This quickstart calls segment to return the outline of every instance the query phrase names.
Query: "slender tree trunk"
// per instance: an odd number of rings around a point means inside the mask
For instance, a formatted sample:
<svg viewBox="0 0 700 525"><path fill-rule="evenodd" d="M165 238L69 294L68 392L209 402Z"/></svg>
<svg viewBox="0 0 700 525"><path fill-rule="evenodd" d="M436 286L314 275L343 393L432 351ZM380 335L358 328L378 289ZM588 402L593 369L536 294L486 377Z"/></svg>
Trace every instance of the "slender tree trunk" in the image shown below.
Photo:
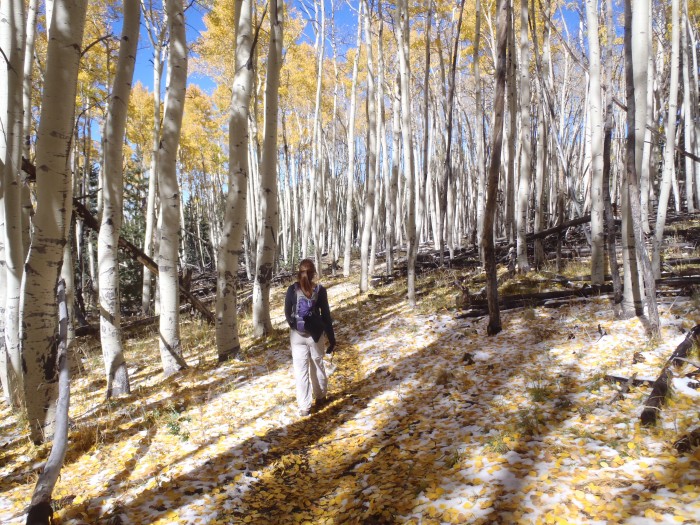
<svg viewBox="0 0 700 525"><path fill-rule="evenodd" d="M690 152L694 152L693 143L694 127L693 118L693 114L696 108L691 105L691 90L690 86L691 82L687 32L687 19L686 8L681 11L680 33L681 41L680 45L682 57L683 91L683 117L684 131L683 131L685 151ZM695 163L689 156L684 156L685 168L685 183L686 205L688 213L695 213L695 200L697 196L694 195L695 175Z"/></svg>
<svg viewBox="0 0 700 525"><path fill-rule="evenodd" d="M179 321L178 251L180 243L180 220L181 200L177 177L177 152L182 125L187 75L187 55L184 14L182 0L167 0L166 5L170 34L168 76L168 88L163 121L162 136L158 153L159 162L158 182L161 206L160 211L158 264L160 303L159 332L160 340L160 350L163 372L168 377L187 366L182 356Z"/></svg>
<svg viewBox="0 0 700 525"><path fill-rule="evenodd" d="M54 337L57 315L54 291L60 274L65 238L66 224L70 222L72 190L69 156L73 125L75 92L86 10L86 0L55 0L54 15L63 22L63 30L52 32L48 45L44 88L41 107L41 118L37 135L36 158L37 173L36 190L36 211L32 241L25 266L20 307L20 337L25 376L24 388L31 439L38 444L54 433L58 388L57 351Z"/></svg>
<svg viewBox="0 0 700 525"><path fill-rule="evenodd" d="M605 94L606 104L606 109L604 129L603 156L603 193L607 234L607 245L609 266L613 284L614 296L613 303L617 311L622 300L622 285L619 272L616 247L617 230L611 200L611 163L612 138L614 127L613 98L612 94L613 70L612 58L613 54L615 30L614 26L612 0L606 0L607 47L607 62L605 68L608 87ZM616 316L621 312L616 311Z"/></svg>
<svg viewBox="0 0 700 525"><path fill-rule="evenodd" d="M249 133L248 123L250 98L252 93L253 71L252 0L237 0L235 5L236 45L235 55L236 67L233 82L231 110L229 121L229 158L228 187L223 232L217 260L216 337L219 363L239 356L240 346L237 317L237 297L238 269L242 248L242 242L245 226L249 169L248 159Z"/></svg>
<svg viewBox="0 0 700 525"><path fill-rule="evenodd" d="M589 59L589 94L588 99L591 130L591 185L590 189L591 203L591 284L596 285L602 285L604 281L605 265L604 205L603 186L603 158L602 105L600 75L600 53L598 15L598 0L586 0L586 9L588 33Z"/></svg>
<svg viewBox="0 0 700 525"><path fill-rule="evenodd" d="M398 4L396 25L397 35L397 44L399 56L399 65L401 104L401 117L402 143L405 178L407 207L407 220L406 224L407 234L407 289L409 305L415 306L416 302L415 291L415 265L417 252L414 172L413 155L413 144L410 111L410 93L409 89L410 73L409 16L407 0L399 0Z"/></svg>
<svg viewBox="0 0 700 525"><path fill-rule="evenodd" d="M530 268L528 260L526 238L528 218L528 206L530 197L531 175L531 128L530 107L531 101L529 69L530 65L530 55L528 37L528 25L529 21L527 0L521 0L521 22L520 37L521 51L520 60L521 64L520 71L520 118L521 122L520 135L521 154L520 163L520 178L518 188L518 212L516 225L517 233L517 262L520 272L528 272Z"/></svg>
<svg viewBox="0 0 700 525"><path fill-rule="evenodd" d="M444 166L440 183L440 204L439 217L436 235L439 239L439 257L440 265L444 266L445 230L445 220L447 212L447 200L448 188L452 181L452 159L451 155L454 100L455 88L455 81L457 65L457 59L463 15L464 4L464 0L461 0L460 8L455 37L448 82L447 106L446 109L447 114L446 137L446 150Z"/></svg>
<svg viewBox="0 0 700 525"><path fill-rule="evenodd" d="M661 274L661 253L669 199L675 167L674 160L676 125L678 98L679 71L678 67L680 51L679 4L680 0L672 0L671 18L672 28L671 38L670 85L669 90L667 119L664 127L665 133L665 143L664 147L662 179L660 186L653 244L652 266L655 277L659 278Z"/></svg>
<svg viewBox="0 0 700 525"><path fill-rule="evenodd" d="M401 130L400 112L401 104L398 82L394 89L392 101L392 147L391 178L387 195L388 204L387 209L386 223L387 247L387 275L392 275L394 266L394 244L397 244L398 231L401 225L397 218L397 200L399 196L398 184L399 180L400 148Z"/></svg>
<svg viewBox="0 0 700 525"><path fill-rule="evenodd" d="M360 2L358 13L357 40L357 51L354 58L350 101L348 135L348 161L346 207L345 212L345 228L344 251L343 274L346 278L350 275L352 247L353 241L353 201L355 161L355 131L356 97L359 60L361 48L362 36L362 11L364 3Z"/></svg>
<svg viewBox="0 0 700 525"><path fill-rule="evenodd" d="M56 344L56 357L58 381L58 395L56 405L56 424L52 447L49 456L39 477L33 493L27 516L27 525L47 525L54 523L51 503L52 495L55 485L58 480L67 449L68 439L70 392L70 370L67 337L69 319L65 282L59 281L57 288L58 310L58 340Z"/></svg>
<svg viewBox="0 0 700 525"><path fill-rule="evenodd" d="M156 200L158 192L157 184L159 169L159 147L161 132L161 82L163 66L164 42L165 42L167 25L163 22L159 25L152 10L148 12L144 9L144 16L147 23L148 33L153 49L153 73L154 91L152 145L149 179L147 200L146 221L143 250L146 255L153 258L154 252L154 224L156 220ZM149 269L144 267L143 274L142 297L142 313L146 315L152 312L151 302L153 276Z"/></svg>
<svg viewBox="0 0 700 525"><path fill-rule="evenodd" d="M100 231L98 237L99 303L101 334L101 342L107 381L106 398L130 393L130 387L127 367L122 348L120 324L120 300L118 246L122 220L123 204L123 147L128 106L134 70L140 23L140 6L138 0L124 0L122 34L116 73L109 103L104 141L105 151L103 201L103 211Z"/></svg>
<svg viewBox="0 0 700 525"><path fill-rule="evenodd" d="M487 328L487 335L497 335L501 330L500 313L498 303L497 271L494 246L494 221L496 212L498 184L503 136L504 104L506 84L506 60L510 4L508 0L499 0L497 7L497 56L495 82L494 117L492 132L491 162L489 167L485 214L484 219L484 232L482 242L486 263L487 285L487 295L489 315L489 322Z"/></svg>
<svg viewBox="0 0 700 525"><path fill-rule="evenodd" d="M270 311L269 295L276 250L276 237L278 225L277 182L277 126L279 76L282 57L283 35L283 0L273 0L270 5L271 42L269 48L265 96L265 130L261 163L261 211L262 227L258 237L256 264L256 277L253 294L253 329L256 336L267 336L272 330Z"/></svg>
<svg viewBox="0 0 700 525"><path fill-rule="evenodd" d="M20 294L25 252L22 207L22 185L20 180L23 128L23 64L25 39L24 0L5 0L0 5L0 46L7 62L0 75L0 119L4 140L0 140L0 155L2 159L2 177L4 213L4 227L0 232L0 236L4 236L5 267L0 269L6 273L4 286L0 291L4 296L4 348L0 351L7 352L8 374L8 385L12 406L19 408L23 403L23 394L19 332Z"/></svg>
<svg viewBox="0 0 700 525"><path fill-rule="evenodd" d="M479 58L481 35L481 4L480 0L476 0L475 11L475 35L473 59L472 60L474 73L476 116L475 114L476 123L477 173L477 204L476 208L477 230L477 240L482 261L485 267L485 261L483 251L482 243L484 232L483 228L485 204L486 180L484 154L485 150L484 119L484 111L482 101L482 97L481 80Z"/></svg>
<svg viewBox="0 0 700 525"><path fill-rule="evenodd" d="M637 105L642 101L646 102L646 74L644 70L648 50L645 39L648 26L649 5L647 0L635 3L634 19L632 11L631 0L625 0L625 58L627 105L627 142L626 165L627 179L637 257L642 267L650 326L651 335L658 336L660 327L658 310L656 300L656 286L644 240L641 221L640 198L637 174L642 155L640 144L644 136L645 110L637 111ZM643 123L638 127L639 122Z"/></svg>
<svg viewBox="0 0 700 525"><path fill-rule="evenodd" d="M373 56L371 36L371 14L367 0L362 0L365 4L364 34L367 47L367 92L366 105L368 126L367 127L367 167L365 183L364 217L361 241L361 260L360 293L365 293L369 286L369 253L374 211L377 150L376 100Z"/></svg>

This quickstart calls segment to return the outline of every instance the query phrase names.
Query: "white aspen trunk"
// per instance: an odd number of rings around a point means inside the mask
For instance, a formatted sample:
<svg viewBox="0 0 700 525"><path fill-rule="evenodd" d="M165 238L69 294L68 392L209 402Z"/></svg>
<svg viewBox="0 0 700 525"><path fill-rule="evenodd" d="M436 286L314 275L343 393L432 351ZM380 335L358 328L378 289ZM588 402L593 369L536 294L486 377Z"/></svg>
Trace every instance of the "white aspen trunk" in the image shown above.
<svg viewBox="0 0 700 525"><path fill-rule="evenodd" d="M506 158L505 185L505 233L508 239L509 243L513 243L515 230L515 189L517 168L516 164L517 158L517 92L516 73L518 66L515 50L515 24L512 9L510 5L508 17L508 29L507 78L507 89L506 96L508 112L508 119L506 127L507 139L507 147L503 153Z"/></svg>
<svg viewBox="0 0 700 525"><path fill-rule="evenodd" d="M648 24L647 39L648 50L647 71L647 98L646 102L647 114L643 148L643 157L640 176L640 190L642 222L643 230L646 236L652 231L649 222L649 204L650 194L652 190L650 180L652 167L651 162L652 152L653 148L651 131L654 125L654 91L653 87L654 79L654 70L655 62L653 54L653 45L652 18L650 15Z"/></svg>
<svg viewBox="0 0 700 525"><path fill-rule="evenodd" d="M425 34L425 65L423 75L423 98L422 102L424 134L422 148L422 172L416 181L416 224L417 246L428 236L424 233L428 228L428 222L431 204L429 199L430 189L430 161L429 157L430 145L430 122L429 113L430 85L429 80L431 56L430 52L432 19L433 12L432 5L432 0L426 0L426 6L427 18Z"/></svg>
<svg viewBox="0 0 700 525"><path fill-rule="evenodd" d="M353 242L353 203L355 160L355 130L356 108L356 99L359 59L361 50L362 36L362 11L364 3L359 1L356 46L357 51L354 58L350 100L348 135L348 161L346 207L345 212L345 228L343 274L345 278L350 275L352 246Z"/></svg>
<svg viewBox="0 0 700 525"><path fill-rule="evenodd" d="M363 226L361 238L361 271L359 288L361 293L367 292L369 285L369 252L371 237L374 211L377 145L376 101L372 43L371 38L371 14L367 0L362 0L365 4L364 32L367 49L367 90L366 109L368 122L367 133L367 153L368 157L365 184L364 215Z"/></svg>
<svg viewBox="0 0 700 525"><path fill-rule="evenodd" d="M387 275L392 275L394 266L394 246L396 243L397 234L396 230L400 224L397 220L397 207L400 153L400 95L398 91L398 86L396 86L392 95L392 129L391 170L389 187L387 192L386 237L387 235L386 268Z"/></svg>
<svg viewBox="0 0 700 525"><path fill-rule="evenodd" d="M269 295L276 250L276 236L278 224L277 195L277 133L279 76L282 57L283 35L283 0L273 0L270 5L270 38L265 95L265 128L261 166L261 217L262 229L258 238L256 265L256 276L253 293L253 331L256 336L267 336L272 330Z"/></svg>
<svg viewBox="0 0 700 525"><path fill-rule="evenodd" d="M4 236L4 268L0 266L0 271L5 271L5 282L0 294L4 294L4 349L0 350L7 353L8 372L7 376L11 404L18 409L23 403L22 373L19 334L19 319L20 295L25 251L22 209L22 186L20 179L23 129L23 70L25 21L23 0L4 0L0 5L0 47L7 62L0 75L0 121L4 140L0 140L0 157L2 161L2 177L4 213L4 227L0 232L0 236Z"/></svg>
<svg viewBox="0 0 700 525"><path fill-rule="evenodd" d="M475 11L475 37L473 58L472 60L474 73L476 116L476 149L477 155L476 160L477 166L477 195L476 204L477 240L481 257L484 265L482 241L485 203L486 182L484 152L485 152L484 121L484 111L482 101L481 79L479 59L481 35L481 4L480 0L476 0Z"/></svg>
<svg viewBox="0 0 700 525"><path fill-rule="evenodd" d="M663 163L662 180L660 185L653 245L652 266L655 277L659 278L661 274L661 261L660 255L663 244L663 237L667 214L668 204L675 169L674 160L675 139L678 98L679 71L678 67L680 51L679 0L672 0L671 16L672 20L671 44L672 48L671 54L667 120L664 126L665 132L665 142L663 156Z"/></svg>
<svg viewBox="0 0 700 525"><path fill-rule="evenodd" d="M154 92L152 142L152 147L148 188L145 232L143 250L146 255L153 258L154 252L154 225L156 221L156 202L158 191L157 185L159 169L158 162L159 156L158 152L161 132L161 81L164 62L165 43L167 25L164 21L159 23L156 19L152 9L147 12L144 5L144 18L147 23L148 35L153 48L153 72ZM142 298L142 312L145 316L153 311L151 306L152 298L153 277L151 271L144 266L143 271Z"/></svg>
<svg viewBox="0 0 700 525"><path fill-rule="evenodd" d="M32 101L32 85L38 8L38 0L28 0L26 19L26 40L24 52L23 75L23 124L22 129L24 136L22 154L27 159L31 158ZM23 244L25 260L29 248L30 240L30 227L31 217L34 211L28 184L22 184L21 188L22 210L22 227L24 239Z"/></svg>
<svg viewBox="0 0 700 525"><path fill-rule="evenodd" d="M98 237L99 299L101 343L107 381L106 398L130 393L129 376L121 342L118 244L121 228L123 209L123 147L128 107L133 77L140 24L140 6L138 0L124 0L122 33L116 72L109 103L104 141L104 186L101 195L103 202L102 220Z"/></svg>
<svg viewBox="0 0 700 525"><path fill-rule="evenodd" d="M689 65L689 59L687 31L687 14L685 8L681 12L680 30L681 42L683 85L683 114L684 136L684 148L686 152L694 152L693 142L694 126L693 120L695 108L691 105L691 81ZM695 162L688 155L684 156L685 168L685 189L686 205L688 213L695 213L695 197L694 193L695 178L694 174L695 170Z"/></svg>
<svg viewBox="0 0 700 525"><path fill-rule="evenodd" d="M221 242L218 248L217 269L216 324L216 337L218 361L223 362L239 356L240 346L237 318L237 304L238 270L246 218L249 171L248 153L249 147L249 111L253 82L253 59L252 0L236 0L234 18L236 27L235 70L232 89L231 112L229 118L229 149L228 192L226 198L223 231Z"/></svg>
<svg viewBox="0 0 700 525"><path fill-rule="evenodd" d="M693 151L696 156L700 156L700 119L697 115L697 107L700 94L699 91L700 74L698 71L697 46L697 40L693 26L688 19L688 1L685 0L684 5L686 16L685 24L688 32L689 47L693 58L689 57L689 67L693 74L693 80L690 87L691 99L691 105L694 109L695 115L693 129ZM695 178L695 194L697 206L700 207L700 167L694 162Z"/></svg>
<svg viewBox="0 0 700 525"><path fill-rule="evenodd" d="M41 107L41 118L37 135L36 158L37 173L36 192L36 211L32 241L25 267L20 307L21 349L25 372L24 388L31 439L38 444L53 434L58 390L57 356L54 336L57 318L55 291L61 268L66 227L70 222L72 188L68 154L74 119L76 85L86 10L86 0L56 0L54 5L53 30L48 45L44 88Z"/></svg>
<svg viewBox="0 0 700 525"><path fill-rule="evenodd" d="M648 32L649 0L635 1L635 8L632 12L631 0L625 0L625 59L627 106L627 138L626 167L629 203L637 258L642 274L647 305L650 335L659 336L660 324L656 296L656 288L642 230L638 179L643 153L643 142L646 119L646 100L647 78L644 68L647 62L648 45L646 32Z"/></svg>
<svg viewBox="0 0 700 525"><path fill-rule="evenodd" d="M182 0L167 0L166 5L170 37L168 71L168 84L160 145L158 152L158 181L160 201L159 248L157 257L159 277L160 317L159 318L160 352L164 375L168 377L187 366L182 356L179 321L178 249L180 242L180 218L181 200L177 177L177 152L181 132L186 90L187 72L187 55L184 14Z"/></svg>
<svg viewBox="0 0 700 525"><path fill-rule="evenodd" d="M603 179L603 158L602 105L600 75L600 51L598 17L598 0L586 0L586 9L588 33L589 61L589 81L588 110L590 118L591 134L591 187L590 191L591 201L591 284L600 285L604 283L605 265L605 245Z"/></svg>
<svg viewBox="0 0 700 525"><path fill-rule="evenodd" d="M404 167L407 207L406 236L407 244L407 285L408 301L410 306L415 306L416 302L415 287L415 265L417 252L416 225L415 182L413 156L413 142L411 120L409 80L410 82L410 67L409 16L407 0L399 0L397 7L396 34L399 59L399 65L401 104L401 123L403 158Z"/></svg>
<svg viewBox="0 0 700 525"><path fill-rule="evenodd" d="M451 60L450 70L448 80L448 89L446 105L447 118L446 129L446 139L444 168L442 172L442 179L439 185L439 217L437 223L437 227L436 238L439 249L439 257L440 265L444 266L445 231L448 203L449 186L453 184L452 161L451 151L452 147L454 100L456 71L460 37L463 16L464 0L461 0L460 8ZM450 254L452 254L452 243L450 243ZM447 224L451 224L448 220Z"/></svg>
<svg viewBox="0 0 700 525"><path fill-rule="evenodd" d="M517 233L517 246L516 250L518 267L521 272L528 272L530 268L528 260L526 237L528 218L528 208L530 196L531 174L531 138L530 105L531 101L529 69L530 65L530 57L528 35L528 7L527 0L521 0L520 10L521 14L520 45L521 52L520 59L520 119L521 123L520 134L521 155L520 160L520 178L518 186L518 212L516 225Z"/></svg>

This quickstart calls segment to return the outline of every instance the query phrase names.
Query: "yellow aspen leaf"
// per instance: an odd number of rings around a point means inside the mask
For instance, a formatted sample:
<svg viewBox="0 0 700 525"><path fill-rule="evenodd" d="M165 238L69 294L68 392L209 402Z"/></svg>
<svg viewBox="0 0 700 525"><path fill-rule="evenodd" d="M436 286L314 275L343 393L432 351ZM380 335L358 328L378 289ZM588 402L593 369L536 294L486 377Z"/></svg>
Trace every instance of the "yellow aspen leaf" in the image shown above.
<svg viewBox="0 0 700 525"><path fill-rule="evenodd" d="M633 442L631 441L627 443L627 447L631 450L634 450L636 448L636 444Z"/></svg>
<svg viewBox="0 0 700 525"><path fill-rule="evenodd" d="M473 504L471 501L466 501L462 506L463 508L468 510L469 509L473 508L474 505Z"/></svg>
<svg viewBox="0 0 700 525"><path fill-rule="evenodd" d="M674 515L674 521L679 522L677 523L682 523L685 521L685 517L678 515Z"/></svg>
<svg viewBox="0 0 700 525"><path fill-rule="evenodd" d="M486 500L480 504L480 508L483 509L487 509L492 507L494 503L493 500Z"/></svg>
<svg viewBox="0 0 700 525"><path fill-rule="evenodd" d="M608 468L609 466L608 462L602 461L600 462L600 466L604 468Z"/></svg>

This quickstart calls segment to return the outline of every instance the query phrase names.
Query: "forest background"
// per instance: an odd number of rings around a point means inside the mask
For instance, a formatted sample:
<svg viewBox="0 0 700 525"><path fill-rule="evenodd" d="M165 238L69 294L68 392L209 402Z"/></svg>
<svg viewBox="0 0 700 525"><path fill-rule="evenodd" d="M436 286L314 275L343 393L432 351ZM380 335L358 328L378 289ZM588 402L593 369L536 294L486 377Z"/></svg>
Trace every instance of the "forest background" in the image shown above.
<svg viewBox="0 0 700 525"><path fill-rule="evenodd" d="M252 335L264 339L275 335L269 290L291 275L300 258L313 257L322 274L357 278L358 293L367 295L370 285L405 280L407 306L417 306L416 280L426 267L418 248L434 250L435 268L481 268L485 283L470 270L453 274L462 306L488 318L487 335L501 332L499 286L516 275L554 267L558 273L571 250L565 245L579 226L592 291L612 294L611 311L619 320L639 316L653 342L663 331L656 297L669 264L666 221L692 218L700 203L700 141L698 135L697 1L627 2L427 2L292 3L219 0L209 3L61 0L2 0L0 34L3 57L0 98L2 180L0 253L1 325L0 377L8 407L24 420L30 440L37 446L52 438L55 451L38 481L31 509L45 513L67 447L69 370L79 366L71 349L80 334L99 331L107 400L131 395L130 365L124 349L126 319L157 324L161 371L166 379L190 367L182 352L181 317L184 304L213 327L218 363L245 358L238 324L249 309ZM693 278L673 285L694 286Z"/></svg>

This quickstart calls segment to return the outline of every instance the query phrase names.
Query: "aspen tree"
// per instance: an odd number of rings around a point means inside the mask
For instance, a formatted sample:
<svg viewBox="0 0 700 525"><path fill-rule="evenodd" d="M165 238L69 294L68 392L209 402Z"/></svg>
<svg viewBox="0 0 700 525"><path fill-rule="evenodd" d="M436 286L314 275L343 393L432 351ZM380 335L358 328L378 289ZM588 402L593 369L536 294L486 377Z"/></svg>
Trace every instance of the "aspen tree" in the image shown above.
<svg viewBox="0 0 700 525"><path fill-rule="evenodd" d="M485 149L484 122L484 111L482 101L482 97L480 63L481 21L481 0L476 0L475 11L475 38L473 56L472 60L473 65L475 89L476 121L476 140L477 186L476 213L477 231L477 240L482 261L484 263L482 242L483 236L483 225L485 205L486 179L484 153Z"/></svg>
<svg viewBox="0 0 700 525"><path fill-rule="evenodd" d="M145 2L142 6L147 32L153 51L153 74L154 96L153 102L152 147L147 200L146 223L143 248L144 253L148 256L153 258L154 250L154 228L156 220L156 202L158 191L157 187L159 168L159 145L161 137L161 83L163 68L167 51L166 40L168 23L166 19L160 19L160 15L154 8L154 0L149 0L147 9ZM144 267L143 272L142 299L142 313L147 314L151 312L152 275L149 269ZM166 17L165 13L161 16Z"/></svg>
<svg viewBox="0 0 700 525"><path fill-rule="evenodd" d="M364 293L368 290L369 282L369 250L372 232L372 226L374 214L375 186L377 151L376 103L373 55L371 36L371 14L367 0L363 0L365 4L364 33L367 46L367 90L366 107L368 124L367 129L367 152L368 158L365 182L364 217L361 241L361 258L360 293Z"/></svg>
<svg viewBox="0 0 700 525"><path fill-rule="evenodd" d="M627 107L627 134L626 169L629 200L637 259L641 267L647 300L647 309L651 335L659 336L660 323L656 299L656 286L644 240L641 222L640 199L637 173L642 157L644 126L646 122L645 108L636 108L646 104L646 74L640 64L646 64L646 53L648 49L645 39L648 26L649 6L648 0L637 1L633 12L630 0L625 0L625 60Z"/></svg>
<svg viewBox="0 0 700 525"><path fill-rule="evenodd" d="M444 166L440 183L440 203L439 218L437 228L437 235L439 238L440 265L444 265L445 229L445 221L447 213L448 201L448 188L453 182L451 149L452 148L454 99L455 89L455 81L457 65L457 59L463 15L464 5L464 0L461 0L458 20L456 30L454 45L451 55L451 59L450 70L448 80L448 88L446 110L447 114L446 135L446 148Z"/></svg>
<svg viewBox="0 0 700 525"><path fill-rule="evenodd" d="M588 108L591 130L591 183L590 187L591 207L591 284L600 285L604 283L605 265L604 201L603 196L603 154L602 107L600 73L600 51L598 17L598 0L586 0L586 14L588 33L589 63L589 81Z"/></svg>
<svg viewBox="0 0 700 525"><path fill-rule="evenodd" d="M502 330L498 302L497 271L494 247L494 221L496 212L498 184L503 136L504 102L506 85L506 58L510 5L509 0L499 0L497 6L497 53L495 82L494 119L492 129L492 150L487 183L486 208L484 218L484 229L482 242L487 278L487 295L489 315L489 322L487 328L487 335L496 335Z"/></svg>
<svg viewBox="0 0 700 525"><path fill-rule="evenodd" d="M5 273L5 282L0 291L4 308L4 340L0 342L0 352L6 353L7 359L6 385L12 405L18 408L22 405L22 374L19 333L20 293L25 252L22 207L22 187L20 180L23 128L23 64L25 39L24 0L4 0L0 5L0 43L6 64L0 76L0 118L3 138L0 142L0 155L2 162L1 194L4 226L0 231L0 236L4 236L4 267L0 266L0 270Z"/></svg>
<svg viewBox="0 0 700 525"><path fill-rule="evenodd" d="M416 302L415 289L415 267L417 251L417 243L415 199L415 180L412 131L410 111L410 93L409 89L410 69L409 18L407 0L398 0L396 14L396 36L399 58L399 80L401 100L401 124L403 159L403 167L405 175L405 195L407 203L406 237L407 243L407 291L409 305L415 306Z"/></svg>
<svg viewBox="0 0 700 525"><path fill-rule="evenodd" d="M359 61L362 38L362 13L364 2L360 1L358 9L357 36L357 51L354 58L350 98L349 119L347 136L348 152L347 183L345 218L344 253L343 274L346 278L350 275L353 235L353 204L355 160L355 130L356 108L356 97Z"/></svg>
<svg viewBox="0 0 700 525"><path fill-rule="evenodd" d="M528 25L529 20L527 0L521 0L520 13L521 11L520 44L521 53L520 82L520 139L521 153L516 224L517 238L517 264L521 272L528 272L530 268L528 263L526 236L528 217L528 207L530 196L531 174L531 127L530 108L531 100L529 71L530 61L528 34Z"/></svg>
<svg viewBox="0 0 700 525"><path fill-rule="evenodd" d="M61 268L65 238L66 224L70 222L72 187L68 153L73 128L75 92L86 10L86 0L54 0L52 29L47 52L44 89L42 94L41 115L36 144L36 212L33 223L34 231L23 278L20 311L20 334L22 357L25 368L24 390L31 439L38 444L52 434L55 417L58 378L54 335L57 317L55 292Z"/></svg>
<svg viewBox="0 0 700 525"><path fill-rule="evenodd" d="M122 33L116 74L109 103L104 141L104 185L101 197L103 201L103 210L98 242L99 301L101 344L106 372L107 386L106 397L130 393L128 371L122 348L120 322L121 317L119 275L118 244L121 228L123 208L123 146L127 113L135 64L140 22L140 8L138 0L124 0Z"/></svg>
<svg viewBox="0 0 700 525"><path fill-rule="evenodd" d="M694 152L694 135L695 131L694 120L694 113L697 109L691 102L691 88L690 55L688 48L687 7L687 2L685 0L684 5L681 10L680 33L681 42L680 44L682 60L683 90L683 131L685 152ZM695 202L699 200L700 196L696 195L694 190L696 176L695 175L696 163L688 155L684 156L685 168L685 188L686 206L688 213L694 213L696 210Z"/></svg>
<svg viewBox="0 0 700 525"><path fill-rule="evenodd" d="M665 141L663 156L663 162L662 179L660 185L653 244L652 267L655 277L659 279L661 272L661 259L660 255L663 244L663 238L672 183L674 176L674 155L678 98L680 39L679 14L679 6L680 0L672 0L671 7L671 48L670 75L667 119L664 125Z"/></svg>
<svg viewBox="0 0 700 525"><path fill-rule="evenodd" d="M234 74L229 125L229 155L228 186L223 231L217 262L216 334L218 360L222 362L238 356L240 348L237 319L237 299L236 295L238 267L242 248L242 240L245 226L249 169L248 159L249 133L248 123L250 98L252 93L253 67L252 0L236 0L235 7L236 40L235 55L236 66Z"/></svg>
<svg viewBox="0 0 700 525"><path fill-rule="evenodd" d="M275 256L278 223L277 182L277 126L279 74L282 57L283 35L283 0L272 0L270 7L270 38L265 95L265 117L263 147L260 170L261 194L261 227L258 236L256 260L256 276L253 293L253 329L256 336L268 335L272 330L270 311L269 295Z"/></svg>
<svg viewBox="0 0 700 525"><path fill-rule="evenodd" d="M176 170L178 145L181 133L184 108L187 76L187 52L185 30L185 19L182 0L166 0L166 8L170 35L168 73L168 83L162 129L162 135L158 152L158 184L161 207L159 225L159 249L157 259L159 276L160 308L159 326L160 352L164 375L168 376L173 374L187 366L182 356L179 321L178 251L180 243L180 230L181 202Z"/></svg>

